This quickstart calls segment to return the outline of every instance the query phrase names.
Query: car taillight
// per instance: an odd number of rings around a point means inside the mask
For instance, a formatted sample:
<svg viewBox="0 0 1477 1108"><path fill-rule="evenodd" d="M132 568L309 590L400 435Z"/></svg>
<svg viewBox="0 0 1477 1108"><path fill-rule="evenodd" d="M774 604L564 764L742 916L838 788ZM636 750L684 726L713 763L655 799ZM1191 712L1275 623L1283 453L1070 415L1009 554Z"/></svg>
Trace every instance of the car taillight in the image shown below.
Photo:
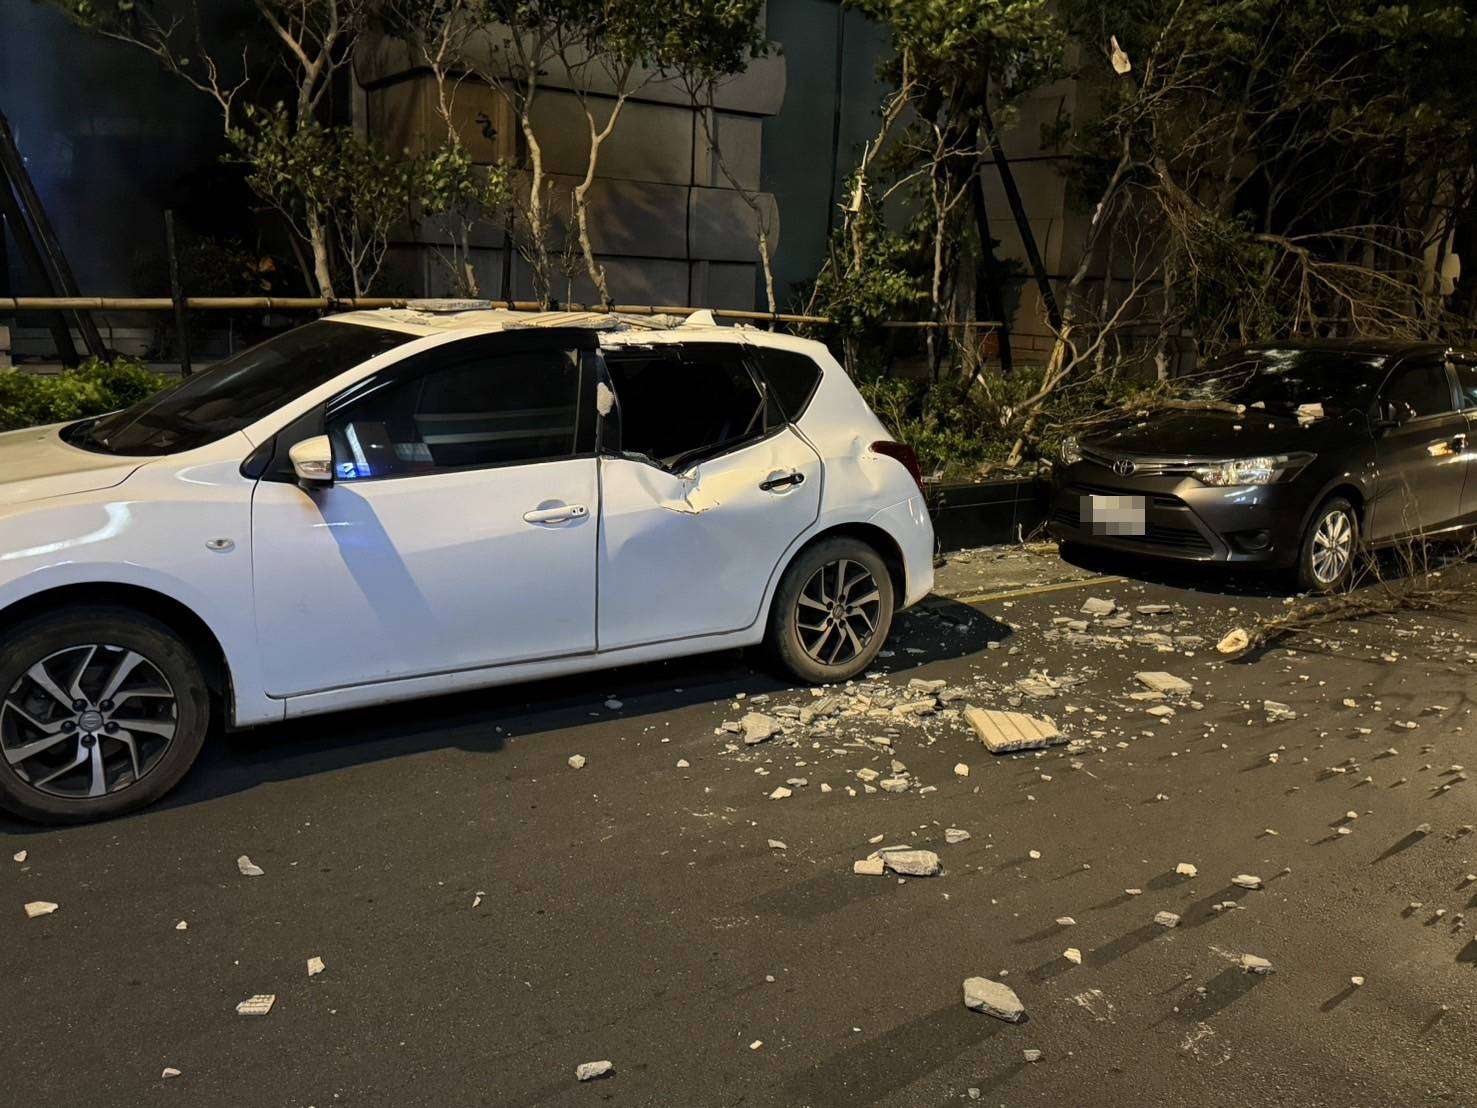
<svg viewBox="0 0 1477 1108"><path fill-rule="evenodd" d="M920 493L924 491L923 476L918 458L913 448L906 444L888 440L873 442L869 448L875 453L896 459L905 467L918 486Z"/></svg>

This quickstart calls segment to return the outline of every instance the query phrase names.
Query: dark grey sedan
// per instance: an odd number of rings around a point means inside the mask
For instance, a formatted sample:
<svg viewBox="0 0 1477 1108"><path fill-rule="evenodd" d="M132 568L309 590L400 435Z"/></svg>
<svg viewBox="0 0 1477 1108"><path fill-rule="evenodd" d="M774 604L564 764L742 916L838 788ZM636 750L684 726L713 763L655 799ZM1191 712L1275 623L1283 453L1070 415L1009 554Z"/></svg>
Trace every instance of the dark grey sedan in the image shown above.
<svg viewBox="0 0 1477 1108"><path fill-rule="evenodd" d="M1383 341L1347 341L1255 346L1230 352L1193 380L1189 404L1114 423L1066 446L1054 475L1049 531L1065 546L1077 544L1181 560L1256 565L1294 571L1300 589L1329 592L1349 582L1359 551L1411 539L1454 535L1477 523L1477 356L1438 344Z"/></svg>

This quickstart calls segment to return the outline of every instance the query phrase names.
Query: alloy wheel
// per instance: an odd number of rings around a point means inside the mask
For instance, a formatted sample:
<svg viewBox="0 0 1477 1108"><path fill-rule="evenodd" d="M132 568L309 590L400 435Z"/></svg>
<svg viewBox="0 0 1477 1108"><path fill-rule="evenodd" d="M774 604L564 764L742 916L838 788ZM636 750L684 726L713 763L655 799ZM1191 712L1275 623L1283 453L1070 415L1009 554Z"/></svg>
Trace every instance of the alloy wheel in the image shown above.
<svg viewBox="0 0 1477 1108"><path fill-rule="evenodd" d="M1325 514L1320 520L1315 531L1311 556L1313 576L1320 584L1327 585L1336 582L1343 574L1353 555L1354 529L1352 518L1343 509L1335 509Z"/></svg>
<svg viewBox="0 0 1477 1108"><path fill-rule="evenodd" d="M800 592L796 609L796 624L802 648L814 660L826 666L844 665L862 654L875 635L880 613L881 592L871 572L862 563L849 559L842 559L825 564L815 571Z"/></svg>
<svg viewBox="0 0 1477 1108"><path fill-rule="evenodd" d="M14 773L36 790L65 799L90 799L116 792L138 782L157 765L174 740L178 718L176 695L158 666L134 650L106 644L85 644L65 648L40 659L23 672L0 703L0 751Z"/></svg>

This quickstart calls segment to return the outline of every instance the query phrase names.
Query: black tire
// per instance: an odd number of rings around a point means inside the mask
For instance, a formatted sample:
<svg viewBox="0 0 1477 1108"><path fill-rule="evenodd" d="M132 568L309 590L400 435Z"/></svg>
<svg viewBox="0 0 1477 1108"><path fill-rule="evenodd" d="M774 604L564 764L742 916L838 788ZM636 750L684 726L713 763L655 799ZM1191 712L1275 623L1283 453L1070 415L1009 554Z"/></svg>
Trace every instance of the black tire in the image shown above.
<svg viewBox="0 0 1477 1108"><path fill-rule="evenodd" d="M1299 591L1322 594L1334 593L1348 588L1353 578L1360 553L1359 516L1353 505L1343 496L1334 496L1322 503L1311 515L1301 542L1295 573ZM1326 560L1329 539L1334 535L1347 536L1347 545L1335 571L1332 563Z"/></svg>
<svg viewBox="0 0 1477 1108"><path fill-rule="evenodd" d="M164 623L135 609L113 606L68 607L23 622L6 633L0 651L0 745L7 756L0 758L0 809L39 823L62 824L106 819L147 806L172 789L196 761L210 723L210 694L200 663L186 642ZM58 726L65 737L13 765L10 757L23 746L54 737ZM69 707L46 690L45 679L64 696L79 688L84 697ZM111 680L121 673L113 701L102 699ZM90 796L100 779L103 792ZM71 768L53 774L72 759Z"/></svg>
<svg viewBox="0 0 1477 1108"><path fill-rule="evenodd" d="M841 536L820 541L800 553L785 571L773 600L767 642L772 655L793 676L812 685L846 681L867 669L883 646L891 626L894 603L893 583L884 560L872 546L856 538ZM817 599L834 592L844 602L839 619L834 611L822 615ZM834 578L821 578L821 592L816 591L817 575L823 570L843 573L848 584L837 590ZM830 624L826 640L820 640L821 628L800 617L802 612L813 613L819 624ZM859 598L870 597L872 591L863 580L862 571L875 586L875 599L857 605ZM827 659L834 648L837 652L834 664ZM863 635L868 621L872 624L870 633Z"/></svg>

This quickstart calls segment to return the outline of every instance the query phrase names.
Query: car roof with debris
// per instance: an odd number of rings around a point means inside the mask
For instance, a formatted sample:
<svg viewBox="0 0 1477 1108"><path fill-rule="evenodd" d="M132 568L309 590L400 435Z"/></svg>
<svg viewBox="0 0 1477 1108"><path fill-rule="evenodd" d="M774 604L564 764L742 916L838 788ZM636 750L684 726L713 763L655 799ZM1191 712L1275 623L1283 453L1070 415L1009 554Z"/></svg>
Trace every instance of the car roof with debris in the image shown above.
<svg viewBox="0 0 1477 1108"><path fill-rule="evenodd" d="M1271 341L1252 344L1237 349L1249 352L1273 350L1302 350L1377 356L1385 358L1423 354L1443 354L1454 348L1449 344L1440 342L1382 338L1341 338L1337 339L1305 339L1282 341Z"/></svg>
<svg viewBox="0 0 1477 1108"><path fill-rule="evenodd" d="M504 331L574 327L609 332L650 332L719 327L711 311L699 311L687 316L672 314L642 314L588 311L523 311L490 307L486 302L447 300L411 300L402 308L361 309L327 316L330 321L377 327L422 336L459 332L472 333L495 333Z"/></svg>

